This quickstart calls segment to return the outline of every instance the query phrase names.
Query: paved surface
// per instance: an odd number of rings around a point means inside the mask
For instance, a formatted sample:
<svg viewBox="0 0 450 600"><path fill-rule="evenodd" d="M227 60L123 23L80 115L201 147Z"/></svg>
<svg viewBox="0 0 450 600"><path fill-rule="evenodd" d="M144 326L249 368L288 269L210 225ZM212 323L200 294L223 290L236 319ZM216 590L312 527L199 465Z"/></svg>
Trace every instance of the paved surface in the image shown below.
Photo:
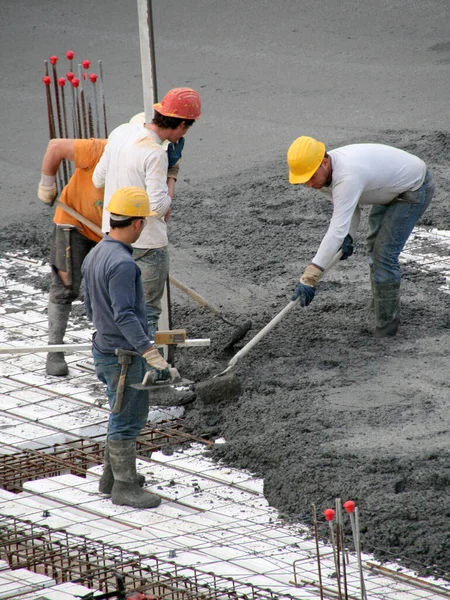
<svg viewBox="0 0 450 600"><path fill-rule="evenodd" d="M224 2L220 0L154 0L153 5L158 86L161 97L169 88L187 84L201 92L205 114L188 135L183 161L183 182L179 186L180 193L186 183L237 172L277 158L283 171L286 148L300 134L310 134L334 143L343 133L369 136L381 129L449 129L450 119L448 110L450 50L448 27L450 8L447 0L432 0L428 3L391 1L315 0L274 2L254 0ZM0 53L2 60L0 139L5 140L0 154L0 217L10 219L42 212L42 206L35 196L42 156L48 139L44 87L41 82L44 60L56 53L61 59L61 71L65 73L65 50L74 49L77 59L103 60L110 128L116 126L143 108L136 0L108 0L72 2L68 0L2 0L0 7Z"/></svg>

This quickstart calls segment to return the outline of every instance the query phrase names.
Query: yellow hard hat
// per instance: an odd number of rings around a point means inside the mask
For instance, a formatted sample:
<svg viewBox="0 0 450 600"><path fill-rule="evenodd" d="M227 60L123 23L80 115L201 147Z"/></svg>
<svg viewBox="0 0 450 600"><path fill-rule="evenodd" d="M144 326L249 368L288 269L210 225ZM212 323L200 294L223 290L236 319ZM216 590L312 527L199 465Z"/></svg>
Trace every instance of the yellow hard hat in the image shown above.
<svg viewBox="0 0 450 600"><path fill-rule="evenodd" d="M149 199L146 191L139 187L130 186L121 188L115 191L111 197L106 210L115 215L130 217L141 217L156 216L157 212L151 211Z"/></svg>
<svg viewBox="0 0 450 600"><path fill-rule="evenodd" d="M299 184L306 183L314 174L320 166L325 155L325 146L322 142L318 141L313 138L305 136L301 136L294 141L289 148L287 154L287 160L289 168L289 182L292 184Z"/></svg>

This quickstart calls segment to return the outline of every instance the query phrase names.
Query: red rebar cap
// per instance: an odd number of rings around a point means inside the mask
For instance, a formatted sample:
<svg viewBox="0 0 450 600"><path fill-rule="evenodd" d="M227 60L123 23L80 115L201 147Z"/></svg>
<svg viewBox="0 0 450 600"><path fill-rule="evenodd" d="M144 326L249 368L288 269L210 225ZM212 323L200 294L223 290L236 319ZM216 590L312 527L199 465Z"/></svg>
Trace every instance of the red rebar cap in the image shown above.
<svg viewBox="0 0 450 600"><path fill-rule="evenodd" d="M88 60L83 60L81 64L82 64L83 68L88 69L89 69L90 65L90 61Z"/></svg>
<svg viewBox="0 0 450 600"><path fill-rule="evenodd" d="M67 59L72 60L74 58L75 54L75 52L71 50L68 50L66 53L66 55Z"/></svg>
<svg viewBox="0 0 450 600"><path fill-rule="evenodd" d="M68 81L72 81L74 77L75 76L73 72L68 72L66 75Z"/></svg>
<svg viewBox="0 0 450 600"><path fill-rule="evenodd" d="M58 57L54 55L49 57L50 62L52 65L56 65L57 61L58 61Z"/></svg>
<svg viewBox="0 0 450 600"><path fill-rule="evenodd" d="M343 505L344 509L349 513L353 513L355 510L355 502L351 500L347 500Z"/></svg>
<svg viewBox="0 0 450 600"><path fill-rule="evenodd" d="M51 81L51 80L50 76L45 76L42 78L42 82L47 86L50 85Z"/></svg>
<svg viewBox="0 0 450 600"><path fill-rule="evenodd" d="M335 514L335 510L328 508L323 511L324 516L327 521L332 521L334 518Z"/></svg>
<svg viewBox="0 0 450 600"><path fill-rule="evenodd" d="M61 78L58 78L58 83L62 88L65 85L66 81L67 80L63 77L59 77Z"/></svg>
<svg viewBox="0 0 450 600"><path fill-rule="evenodd" d="M78 87L80 82L79 79L74 77L71 81L72 84L74 88Z"/></svg>
<svg viewBox="0 0 450 600"><path fill-rule="evenodd" d="M94 73L90 73L92 74L89 74L89 78L92 83L95 83L97 81L98 77L98 75Z"/></svg>

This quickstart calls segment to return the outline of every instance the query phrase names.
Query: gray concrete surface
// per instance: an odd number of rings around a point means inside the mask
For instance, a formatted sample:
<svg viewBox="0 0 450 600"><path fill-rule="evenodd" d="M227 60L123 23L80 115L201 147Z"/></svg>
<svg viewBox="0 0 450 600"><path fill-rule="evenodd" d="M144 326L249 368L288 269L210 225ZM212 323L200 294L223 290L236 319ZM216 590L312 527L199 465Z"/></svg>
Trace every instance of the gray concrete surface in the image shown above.
<svg viewBox="0 0 450 600"><path fill-rule="evenodd" d="M413 1L249 0L153 0L158 80L161 95L171 87L188 85L201 92L204 115L187 136L170 229L174 274L238 322L250 316L256 334L287 302L300 272L314 253L326 228L330 207L313 192L287 183L286 151L291 142L302 133L322 138L329 146L355 141L385 142L408 150L426 159L437 185L436 195L421 225L449 229L450 132L450 45L448 0ZM401 328L395 340L374 340L368 318L369 288L362 222L354 256L327 275L309 311L294 311L235 368L244 388L240 401L193 407L188 416L197 433L228 440L215 450L219 458L264 476L266 498L289 517L308 520L311 501L321 510L339 497L357 499L363 516L363 547L389 558L399 558L423 572L448 573L449 528L446 524L450 510L448 375L449 296L437 291L440 285L438 273L423 274L412 264L404 266ZM78 59L103 60L110 129L143 109L136 1L2 0L0 6L1 103L0 202L0 250L28 247L35 256L47 257L52 213L35 198L42 157L48 139L42 61L73 48ZM230 357L219 352L231 334L229 326L174 292L174 325L186 328L193 337L212 337L212 348L177 355L177 366L183 375L200 382L222 371Z"/></svg>

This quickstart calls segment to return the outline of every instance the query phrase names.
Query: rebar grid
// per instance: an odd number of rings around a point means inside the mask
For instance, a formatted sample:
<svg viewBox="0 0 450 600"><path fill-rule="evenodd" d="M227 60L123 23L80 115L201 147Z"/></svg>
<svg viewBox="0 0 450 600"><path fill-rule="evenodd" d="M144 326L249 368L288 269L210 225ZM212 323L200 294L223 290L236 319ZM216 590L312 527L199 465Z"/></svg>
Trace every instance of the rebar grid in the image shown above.
<svg viewBox="0 0 450 600"><path fill-rule="evenodd" d="M128 592L139 591L156 595L159 599L170 600L294 600L294 596L274 594L271 590L263 589L249 583L237 582L231 578L218 576L192 567L184 567L171 562L163 561L149 554L145 556L136 552L124 550L117 546L109 545L77 535L72 535L60 530L53 530L44 525L37 525L19 518L0 516L0 557L7 562L12 570L23 568L33 572L47 575L59 583L71 581L105 592L110 592L116 589L116 577L118 573L124 577L125 586Z"/></svg>
<svg viewBox="0 0 450 600"><path fill-rule="evenodd" d="M104 458L105 440L103 435L89 438L81 438L61 444L56 444L44 447L39 450L27 448L12 454L0 455L0 488L16 493L22 491L24 482L68 473L76 475L85 476L87 470L94 465L101 464ZM172 446L180 447L184 444L195 442L209 445L213 443L196 437L182 430L184 426L182 420L174 420L160 423L157 428L146 425L137 441L137 454L141 456L149 456L153 452Z"/></svg>

